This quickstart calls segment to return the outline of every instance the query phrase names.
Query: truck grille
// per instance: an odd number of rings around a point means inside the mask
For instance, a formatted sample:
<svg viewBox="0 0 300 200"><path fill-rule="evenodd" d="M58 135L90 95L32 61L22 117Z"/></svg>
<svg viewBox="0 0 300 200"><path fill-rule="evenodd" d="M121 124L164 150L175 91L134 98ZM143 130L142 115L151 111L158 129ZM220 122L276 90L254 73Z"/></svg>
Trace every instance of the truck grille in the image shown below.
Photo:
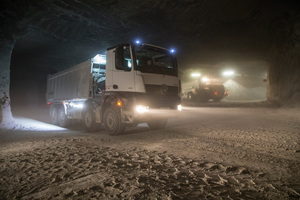
<svg viewBox="0 0 300 200"><path fill-rule="evenodd" d="M164 84L162 85L150 85L146 84L145 86L146 90L147 93L151 95L160 96L177 96L178 94L178 87L174 86L168 86Z"/></svg>
<svg viewBox="0 0 300 200"><path fill-rule="evenodd" d="M160 85L145 85L146 89L147 100L150 107L151 106L153 108L163 108L161 107L176 109L176 108L180 101L180 98L178 94L178 87L174 86Z"/></svg>

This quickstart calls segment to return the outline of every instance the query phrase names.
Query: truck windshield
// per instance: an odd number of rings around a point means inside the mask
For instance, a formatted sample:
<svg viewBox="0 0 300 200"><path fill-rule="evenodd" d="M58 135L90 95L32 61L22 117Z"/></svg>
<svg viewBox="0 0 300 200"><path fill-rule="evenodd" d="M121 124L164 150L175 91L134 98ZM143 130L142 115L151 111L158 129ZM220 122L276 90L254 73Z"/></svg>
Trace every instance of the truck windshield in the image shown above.
<svg viewBox="0 0 300 200"><path fill-rule="evenodd" d="M142 72L147 73L151 73L162 74L166 75L177 76L177 67L175 58L172 55L169 51L155 47L145 45L135 49L136 64L137 68L136 69Z"/></svg>

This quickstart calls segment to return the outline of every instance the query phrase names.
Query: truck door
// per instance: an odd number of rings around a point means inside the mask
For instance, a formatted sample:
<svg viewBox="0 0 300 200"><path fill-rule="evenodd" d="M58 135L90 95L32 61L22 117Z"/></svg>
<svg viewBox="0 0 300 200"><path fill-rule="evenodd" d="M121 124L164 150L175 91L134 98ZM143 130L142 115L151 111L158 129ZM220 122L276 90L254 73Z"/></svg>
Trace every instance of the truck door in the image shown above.
<svg viewBox="0 0 300 200"><path fill-rule="evenodd" d="M134 65L132 61L132 54L131 47L128 43L128 45L120 45L115 48L108 51L107 54L106 78L106 90L109 91L122 91L133 92L135 91L134 76L134 71L133 67Z"/></svg>

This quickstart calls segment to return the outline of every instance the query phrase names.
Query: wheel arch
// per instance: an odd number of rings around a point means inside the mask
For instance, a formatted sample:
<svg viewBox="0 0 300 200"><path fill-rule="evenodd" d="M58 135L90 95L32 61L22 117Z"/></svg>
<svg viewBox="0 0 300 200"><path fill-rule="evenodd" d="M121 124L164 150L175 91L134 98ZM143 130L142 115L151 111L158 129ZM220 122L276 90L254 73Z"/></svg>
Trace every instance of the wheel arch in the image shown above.
<svg viewBox="0 0 300 200"><path fill-rule="evenodd" d="M109 107L111 107L115 108L119 110L122 108L118 106L117 107L117 102L121 101L119 102L121 102L123 107L124 103L124 98L121 94L115 93L110 93L110 95L107 95L103 97L102 104L102 114L104 114L105 110Z"/></svg>
<svg viewBox="0 0 300 200"><path fill-rule="evenodd" d="M95 101L89 99L85 101L83 105L83 108L81 112L82 112L82 116L83 114L86 110L91 108L93 111L94 113L98 105L99 104Z"/></svg>

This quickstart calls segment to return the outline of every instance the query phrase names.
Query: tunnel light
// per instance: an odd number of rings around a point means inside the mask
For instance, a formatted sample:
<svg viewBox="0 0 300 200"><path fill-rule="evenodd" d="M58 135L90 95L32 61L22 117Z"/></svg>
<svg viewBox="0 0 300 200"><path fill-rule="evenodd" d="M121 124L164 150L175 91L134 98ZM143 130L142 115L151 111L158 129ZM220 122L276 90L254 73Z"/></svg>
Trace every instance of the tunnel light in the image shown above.
<svg viewBox="0 0 300 200"><path fill-rule="evenodd" d="M98 54L92 59L93 63L100 64L106 64L106 57L107 56Z"/></svg>
<svg viewBox="0 0 300 200"><path fill-rule="evenodd" d="M223 76L227 77L232 76L236 73L232 70L225 70L227 71L223 71Z"/></svg>
<svg viewBox="0 0 300 200"><path fill-rule="evenodd" d="M210 80L206 77L204 77L200 80L202 80L202 82L206 83Z"/></svg>
<svg viewBox="0 0 300 200"><path fill-rule="evenodd" d="M149 107L148 106L138 105L136 107L136 111L139 113L143 113L148 112Z"/></svg>
<svg viewBox="0 0 300 200"><path fill-rule="evenodd" d="M199 73L192 73L191 76L194 77L200 77L202 75Z"/></svg>

